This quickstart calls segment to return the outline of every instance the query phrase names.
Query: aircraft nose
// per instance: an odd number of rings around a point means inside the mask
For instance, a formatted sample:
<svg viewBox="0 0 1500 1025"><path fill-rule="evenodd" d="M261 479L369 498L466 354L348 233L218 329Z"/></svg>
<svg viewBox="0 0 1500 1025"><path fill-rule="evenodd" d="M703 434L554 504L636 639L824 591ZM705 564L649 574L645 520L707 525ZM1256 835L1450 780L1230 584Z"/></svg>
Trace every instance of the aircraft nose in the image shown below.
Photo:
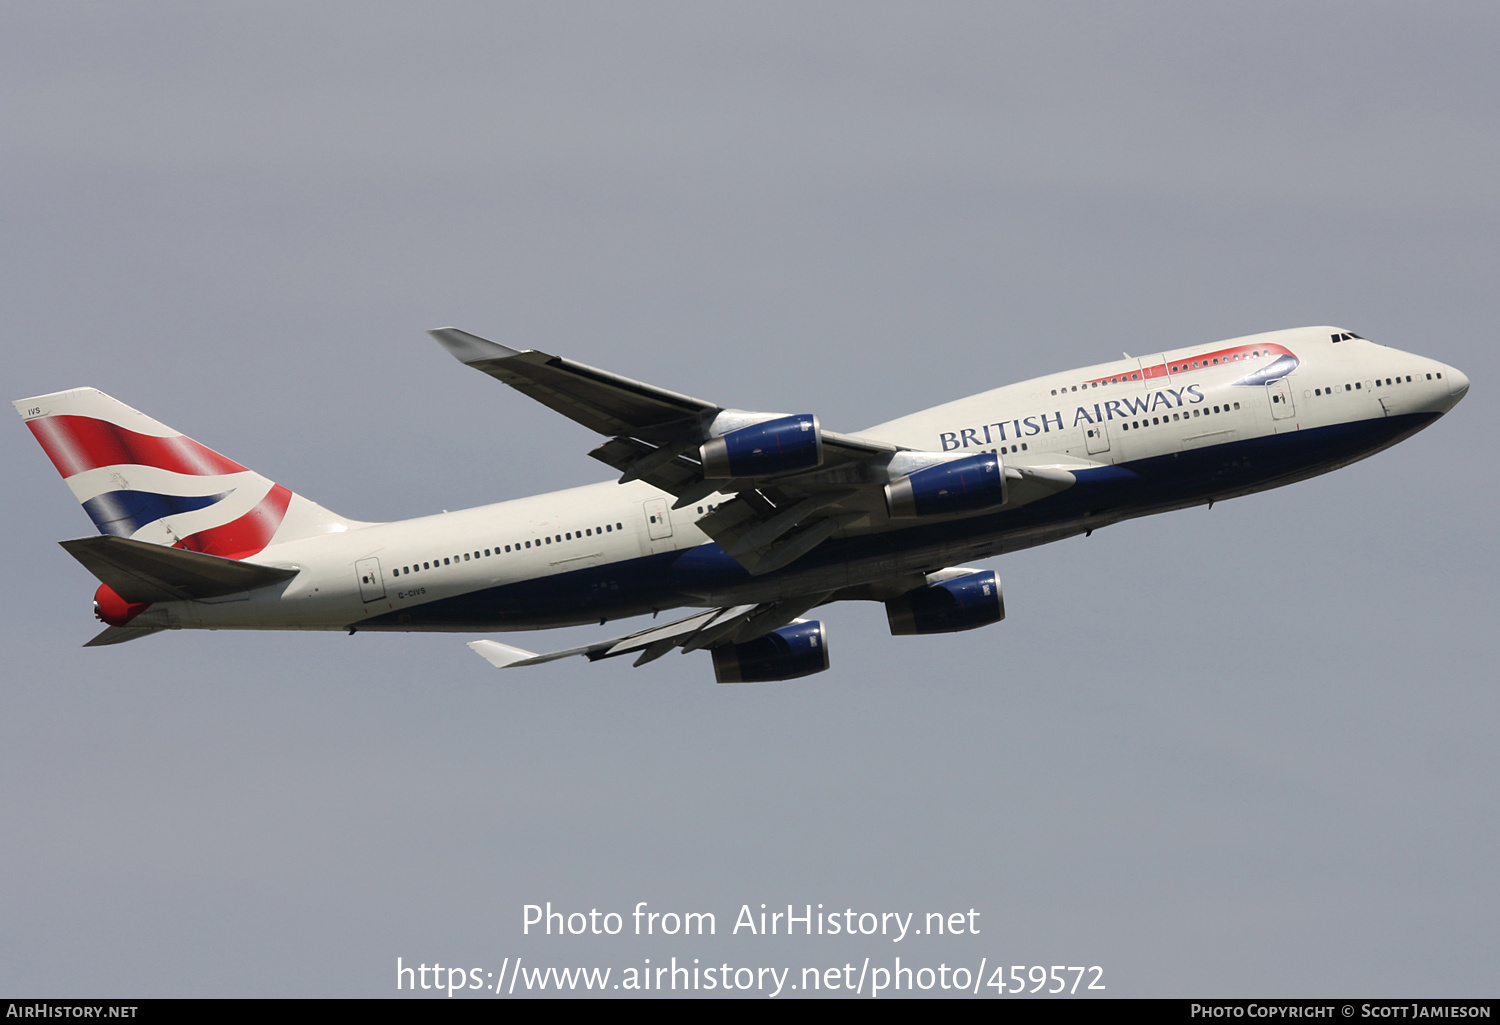
<svg viewBox="0 0 1500 1025"><path fill-rule="evenodd" d="M1450 366L1446 368L1446 376L1449 382L1451 402L1456 405L1466 394L1469 388L1469 380L1465 374Z"/></svg>

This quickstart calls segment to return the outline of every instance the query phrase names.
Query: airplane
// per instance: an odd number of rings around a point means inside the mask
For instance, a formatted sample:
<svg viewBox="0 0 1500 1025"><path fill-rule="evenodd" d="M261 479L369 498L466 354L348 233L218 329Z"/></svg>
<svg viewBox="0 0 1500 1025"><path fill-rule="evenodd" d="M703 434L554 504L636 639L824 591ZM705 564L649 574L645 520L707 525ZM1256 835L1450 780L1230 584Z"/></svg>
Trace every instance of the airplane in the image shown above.
<svg viewBox="0 0 1500 1025"><path fill-rule="evenodd" d="M111 645L171 629L508 632L590 624L690 607L685 619L541 655L487 638L468 645L496 668L531 666L574 655L594 660L631 654L639 666L673 651L709 651L718 683L786 681L828 669L827 629L804 615L831 601L883 602L891 634L900 636L964 631L1002 621L1006 610L998 574L963 564L1090 532L1127 519L1226 500L1310 478L1375 454L1430 425L1464 398L1470 382L1460 371L1435 360L1380 345L1336 326L1270 332L1106 363L996 388L849 434L826 430L817 416L731 409L535 350L517 350L451 327L428 333L456 358L605 437L590 455L619 472L614 481L397 522L361 522L340 516L91 387L17 400L18 411L99 532L59 543L100 581L93 608L105 627L87 646Z"/></svg>

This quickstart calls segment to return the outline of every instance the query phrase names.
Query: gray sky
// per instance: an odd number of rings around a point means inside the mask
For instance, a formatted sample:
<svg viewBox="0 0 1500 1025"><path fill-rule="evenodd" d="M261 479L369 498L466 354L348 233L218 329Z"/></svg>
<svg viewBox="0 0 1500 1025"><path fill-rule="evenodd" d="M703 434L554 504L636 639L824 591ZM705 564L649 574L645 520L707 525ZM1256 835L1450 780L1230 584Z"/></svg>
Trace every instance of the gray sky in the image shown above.
<svg viewBox="0 0 1500 1025"><path fill-rule="evenodd" d="M588 432L452 361L421 332L449 323L743 408L812 411L844 431L1038 373L1263 330L1327 322L1457 365L1474 381L1470 398L1428 431L1364 463L1280 491L1131 523L991 563L1006 581L1007 622L948 638L890 638L879 605L828 610L832 671L788 684L716 688L706 655L496 673L450 636L177 633L87 652L93 580L54 544L91 526L19 421L0 436L10 474L0 764L0 993L128 996L395 994L395 959L498 970L502 959L621 968L672 957L744 965L1101 964L1109 995L1494 995L1496 988L1496 484L1476 463L1495 362L1500 13L1480 4L278 4L9 4L0 10L0 191L7 398L91 384L345 515L394 519L603 479ZM980 936L889 940L728 936L742 903L908 912L979 910ZM714 911L714 939L522 937L521 905L549 901L562 909ZM511 639L551 648L599 635L583 630Z"/></svg>

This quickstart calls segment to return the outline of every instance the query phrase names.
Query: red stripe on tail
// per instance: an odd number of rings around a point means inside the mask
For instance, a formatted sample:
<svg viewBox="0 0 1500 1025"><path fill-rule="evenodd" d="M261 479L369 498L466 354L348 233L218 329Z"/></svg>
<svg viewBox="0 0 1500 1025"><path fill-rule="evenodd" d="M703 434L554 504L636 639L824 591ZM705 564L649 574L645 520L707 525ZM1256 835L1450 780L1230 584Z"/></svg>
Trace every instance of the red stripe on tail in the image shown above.
<svg viewBox="0 0 1500 1025"><path fill-rule="evenodd" d="M96 418L73 415L56 415L28 420L27 424L61 475L66 478L90 469L121 464L145 465L180 473L200 476L244 472L244 467L185 436L159 437L144 435Z"/></svg>
<svg viewBox="0 0 1500 1025"><path fill-rule="evenodd" d="M174 547L237 560L255 555L267 546L284 517L293 494L284 486L274 485L264 498L249 512L228 523L200 531L177 542Z"/></svg>

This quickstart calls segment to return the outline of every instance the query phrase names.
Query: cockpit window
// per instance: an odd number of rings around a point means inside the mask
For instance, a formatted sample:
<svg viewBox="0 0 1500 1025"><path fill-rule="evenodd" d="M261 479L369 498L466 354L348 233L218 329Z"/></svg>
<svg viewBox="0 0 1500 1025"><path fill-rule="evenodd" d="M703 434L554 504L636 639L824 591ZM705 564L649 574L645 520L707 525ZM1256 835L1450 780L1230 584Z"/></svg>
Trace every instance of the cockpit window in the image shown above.
<svg viewBox="0 0 1500 1025"><path fill-rule="evenodd" d="M1361 336L1352 332L1343 332L1330 335L1333 343L1337 343L1342 341L1351 339L1366 340Z"/></svg>

